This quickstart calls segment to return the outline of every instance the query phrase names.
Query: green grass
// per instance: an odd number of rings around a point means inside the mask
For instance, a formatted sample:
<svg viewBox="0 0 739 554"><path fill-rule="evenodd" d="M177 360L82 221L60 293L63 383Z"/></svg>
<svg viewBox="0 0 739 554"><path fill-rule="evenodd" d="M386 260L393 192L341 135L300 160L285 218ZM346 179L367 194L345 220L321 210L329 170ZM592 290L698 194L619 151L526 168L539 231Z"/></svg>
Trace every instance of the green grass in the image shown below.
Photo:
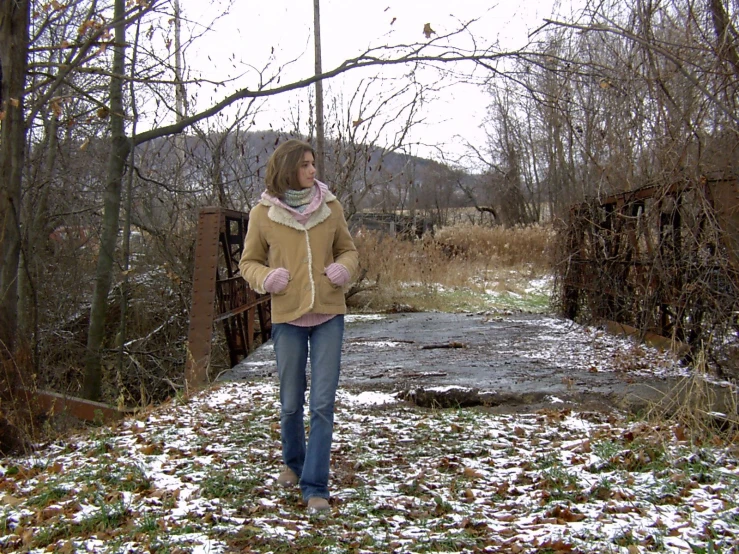
<svg viewBox="0 0 739 554"><path fill-rule="evenodd" d="M253 489L261 485L262 480L255 477L244 477L237 474L232 469L224 471L215 471L211 470L208 475L201 483L201 493L206 498L216 498L229 501L231 503L238 504L240 500L252 494Z"/></svg>
<svg viewBox="0 0 739 554"><path fill-rule="evenodd" d="M609 498L614 486L614 480L607 476L605 476L600 478L591 491L591 496L596 498L605 500L605 499Z"/></svg>
<svg viewBox="0 0 739 554"><path fill-rule="evenodd" d="M588 466L588 470L593 473L620 471L634 472L657 471L666 469L670 463L667 459L664 444L653 438L640 438L626 444L610 441L601 441L594 444L592 448L593 452L601 461Z"/></svg>
<svg viewBox="0 0 739 554"><path fill-rule="evenodd" d="M61 540L90 536L90 534L118 530L132 515L129 508L121 501L111 502L104 498L98 497L97 510L91 515L77 523L65 522L56 522L52 524L40 527L33 537L31 544L37 548L45 548Z"/></svg>
<svg viewBox="0 0 739 554"><path fill-rule="evenodd" d="M630 545L638 545L639 542L637 538L634 537L630 529L624 529L623 531L614 537L613 542L618 546L623 547L627 547Z"/></svg>
<svg viewBox="0 0 739 554"><path fill-rule="evenodd" d="M569 472L560 465L556 465L548 468L541 473L538 485L538 487L546 493L545 499L548 501L561 500L574 500L581 493L577 477Z"/></svg>
<svg viewBox="0 0 739 554"><path fill-rule="evenodd" d="M227 543L226 551L271 552L485 552L500 547L498 525L515 521L494 519L500 512L515 517L556 517L559 509L593 518L593 527L561 526L573 530L560 544L579 552L621 552L633 544L645 551L662 551L669 529L644 519L616 535L602 536L602 524L624 524L618 512L608 512L603 506L628 507L630 513L652 504L685 514L685 521L698 521L701 512L685 496L699 483L710 483L713 496L724 501L721 517L730 527L739 525L731 504L739 497L739 478L719 469L734 460L724 449L671 443L659 428L636 424L596 431L586 437L554 421L547 423L533 415L519 419L476 409L425 409L403 406L385 409L342 406L333 466L336 495L332 500L332 512L325 520L307 515L298 490L275 490L268 483L278 463L279 442L274 438L275 400L267 396L253 395L239 404L222 406L223 416L194 418L201 433L187 447L180 445L132 464L119 455L130 450L130 435L111 441L98 459L86 455L64 461L64 473L48 463L45 476L23 466L6 480L21 491L21 479L40 478L25 496L30 508L19 523L21 529L34 529L33 544L23 548L60 549L61 544L81 550L93 535L105 535L104 552L120 552L129 541L138 552L188 552L194 534L205 539ZM177 490L147 490L147 471L154 475L164 459L168 475L179 476L195 507L186 515L171 516L178 501ZM139 449L154 444L173 444L166 433L188 433L189 408L171 417L170 430L139 435ZM726 551L727 538L702 525L694 535L704 552ZM584 473L587 456L570 457L553 439L575 444L589 443L596 458L592 473ZM86 511L73 507L63 516L37 521L40 508L68 500L67 489ZM498 433L518 442L509 451L522 453L512 466L502 456L506 446ZM16 522L0 516L0 529L11 535ZM536 544L536 552L559 551L556 544ZM79 452L89 452L99 444L90 440ZM515 543L531 554L533 546L522 541Z"/></svg>
<svg viewBox="0 0 739 554"><path fill-rule="evenodd" d="M157 521L157 517L149 513L145 513L136 528L136 532L152 536L156 535L159 529Z"/></svg>
<svg viewBox="0 0 739 554"><path fill-rule="evenodd" d="M551 301L548 289L534 288L530 284L548 274L546 268L519 270L503 267L488 271L472 270L466 276L456 275L452 269L447 272L440 269L448 278L441 281L430 281L416 280L409 276L401 276L386 278L365 291L350 298L349 305L354 312L416 311L467 312L495 310L523 311L537 313L551 313ZM439 260L442 265L447 262Z"/></svg>
<svg viewBox="0 0 739 554"><path fill-rule="evenodd" d="M48 526L40 528L33 538L33 545L37 547L45 547L50 545L59 540L74 536L71 526L67 525L59 525L55 526Z"/></svg>
<svg viewBox="0 0 739 554"><path fill-rule="evenodd" d="M115 479L120 490L131 492L140 492L150 490L153 485L145 472L138 464L124 466L121 471L114 475L113 479Z"/></svg>
<svg viewBox="0 0 739 554"><path fill-rule="evenodd" d="M690 475L692 479L701 484L710 484L716 482L717 478L715 474L715 457L704 449L699 449L694 452L686 451L684 455L672 463L672 467L683 471Z"/></svg>
<svg viewBox="0 0 739 554"><path fill-rule="evenodd" d="M130 516L130 509L121 501L108 502L107 499L100 499L98 510L90 516L79 523L79 527L83 533L116 529Z"/></svg>
<svg viewBox="0 0 739 554"><path fill-rule="evenodd" d="M593 473L610 472L620 468L617 462L618 456L623 450L623 445L611 440L595 442L592 446L592 453L601 460L588 466L588 470Z"/></svg>
<svg viewBox="0 0 739 554"><path fill-rule="evenodd" d="M405 305L414 310L421 311L463 312L491 310L508 310L538 313L549 313L550 299L548 293L536 292L527 293L523 292L505 291L496 294L491 294L484 291L466 287L445 288L437 289L430 287L418 286L395 291L392 295L392 304L399 306Z"/></svg>
<svg viewBox="0 0 739 554"><path fill-rule="evenodd" d="M549 468L560 465L560 461L559 456L555 453L551 452L541 456L537 457L534 462L535 466L540 469L544 469Z"/></svg>
<svg viewBox="0 0 739 554"><path fill-rule="evenodd" d="M2 514L4 515L0 515L0 532L4 535L8 534L10 531L10 524L6 515Z"/></svg>
<svg viewBox="0 0 739 554"><path fill-rule="evenodd" d="M703 547L699 546L691 545L691 549L694 554L722 554L721 550L715 547L712 541L709 541L708 547Z"/></svg>
<svg viewBox="0 0 739 554"><path fill-rule="evenodd" d="M43 490L29 500L28 504L35 507L44 508L63 499L67 498L70 494L66 488L62 486L54 484L50 484L45 486Z"/></svg>

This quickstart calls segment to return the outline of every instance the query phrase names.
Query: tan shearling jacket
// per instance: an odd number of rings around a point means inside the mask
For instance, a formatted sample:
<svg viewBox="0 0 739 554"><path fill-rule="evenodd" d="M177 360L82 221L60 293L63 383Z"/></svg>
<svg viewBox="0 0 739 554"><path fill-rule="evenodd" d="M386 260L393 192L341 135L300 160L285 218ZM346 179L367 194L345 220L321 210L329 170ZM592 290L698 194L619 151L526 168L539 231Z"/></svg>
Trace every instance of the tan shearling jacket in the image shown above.
<svg viewBox="0 0 739 554"><path fill-rule="evenodd" d="M332 263L338 263L346 267L352 277L356 275L358 264L358 254L348 229L341 205L333 194L326 190L326 198L303 226L288 211L264 198L250 212L243 253L239 263L241 275L256 292L265 294L264 281L272 270L283 267L291 274L285 291L272 294L272 322L277 323L286 323L297 319L307 313L328 314L346 314L346 305L343 289L331 283L325 273L325 268Z"/></svg>

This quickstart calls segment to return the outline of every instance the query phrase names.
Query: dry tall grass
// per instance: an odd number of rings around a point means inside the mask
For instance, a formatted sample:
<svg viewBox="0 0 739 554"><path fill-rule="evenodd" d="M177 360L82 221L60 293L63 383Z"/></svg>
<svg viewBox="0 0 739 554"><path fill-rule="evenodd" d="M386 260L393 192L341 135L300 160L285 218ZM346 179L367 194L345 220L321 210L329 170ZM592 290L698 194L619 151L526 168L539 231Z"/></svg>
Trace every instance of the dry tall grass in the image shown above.
<svg viewBox="0 0 739 554"><path fill-rule="evenodd" d="M550 226L533 226L512 228L490 227L463 224L442 229L435 235L412 241L371 232L360 232L354 239L359 251L361 267L367 272L363 284L366 290L351 300L353 306L371 310L416 309L420 310L445 309L444 301L436 294L440 289L464 289L474 291L497 289L516 290L517 282L516 275L532 278L551 273L551 255L554 233Z"/></svg>
<svg viewBox="0 0 739 554"><path fill-rule="evenodd" d="M491 227L468 224L463 224L444 228L436 233L435 240L457 256L473 262L491 261L503 267L519 269L533 267L543 271L549 271L552 263L552 249L555 232L552 226L537 225L509 228L499 226Z"/></svg>
<svg viewBox="0 0 739 554"><path fill-rule="evenodd" d="M681 379L674 388L667 393L658 401L652 404L647 412L646 417L657 423L664 422L675 424L683 436L681 440L689 439L693 442L700 443L721 437L728 438L735 444L739 438L739 390L734 386L715 387L711 382L712 376L707 363L705 350L701 350L696 357L691 374Z"/></svg>

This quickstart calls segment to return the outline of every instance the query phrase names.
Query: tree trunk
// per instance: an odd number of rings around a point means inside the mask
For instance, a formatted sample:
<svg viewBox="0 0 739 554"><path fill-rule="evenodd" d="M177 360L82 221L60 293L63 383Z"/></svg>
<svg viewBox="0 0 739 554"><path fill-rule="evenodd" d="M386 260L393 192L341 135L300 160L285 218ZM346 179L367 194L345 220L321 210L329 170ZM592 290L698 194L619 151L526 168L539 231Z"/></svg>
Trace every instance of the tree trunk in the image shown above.
<svg viewBox="0 0 739 554"><path fill-rule="evenodd" d="M42 146L46 151L42 167L36 179L37 195L25 191L22 218L25 227L22 239L21 259L18 275L18 331L21 342L27 342L33 353L34 367L37 361L36 354L38 346L38 298L37 287L44 274L40 253L43 249L49 234L49 201L55 170L58 147L58 132L59 122L57 117L53 116L45 125L46 136Z"/></svg>
<svg viewBox="0 0 739 554"><path fill-rule="evenodd" d="M739 54L736 48L736 31L733 26L730 18L723 4L722 0L708 0L709 8L717 41L716 50L720 58L730 64L733 70L735 78L739 77Z"/></svg>
<svg viewBox="0 0 739 554"><path fill-rule="evenodd" d="M26 140L26 132L24 120L24 94L28 52L28 32L31 3L27 0L0 1L0 77L2 81L0 88L0 112L3 118L0 127L0 203L0 352L12 355L16 345L17 333L17 281L20 246L20 206L22 177Z"/></svg>
<svg viewBox="0 0 739 554"><path fill-rule="evenodd" d="M100 400L102 396L102 348L108 304L108 296L112 283L114 260L118 232L122 185L126 161L131 145L125 131L123 96L125 61L125 39L126 29L124 21L125 0L115 0L115 22L114 27L115 41L110 89L110 106L111 148L108 163L106 186L104 198L103 227L90 315L83 387L84 397L91 400Z"/></svg>

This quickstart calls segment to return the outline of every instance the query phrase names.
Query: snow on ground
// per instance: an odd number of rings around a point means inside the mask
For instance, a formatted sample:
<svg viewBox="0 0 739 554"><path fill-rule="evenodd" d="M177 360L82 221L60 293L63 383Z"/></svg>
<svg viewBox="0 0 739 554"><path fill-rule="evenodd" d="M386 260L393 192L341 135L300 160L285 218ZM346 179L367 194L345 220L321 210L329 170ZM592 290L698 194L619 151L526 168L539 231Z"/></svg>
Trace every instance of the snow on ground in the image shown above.
<svg viewBox="0 0 739 554"><path fill-rule="evenodd" d="M385 318L384 314L346 314L345 317L345 322L348 323L362 321L375 321L380 320Z"/></svg>
<svg viewBox="0 0 739 554"><path fill-rule="evenodd" d="M552 289L553 280L552 276L547 276L542 278L538 279L531 280L528 287L525 290L526 293L537 293L548 292Z"/></svg>
<svg viewBox="0 0 739 554"><path fill-rule="evenodd" d="M0 461L0 552L301 552L483 552L532 553L739 552L739 463L736 445L716 440L691 445L679 428L627 421L616 415L553 410L521 415L498 415L476 409L430 410L407 405L384 393L339 391L332 466L330 515L319 518L307 514L297 489L285 490L273 486L280 467L280 449L277 386L272 379L220 384L187 400L177 400L109 428L104 427L41 447L32 455Z"/></svg>
<svg viewBox="0 0 739 554"><path fill-rule="evenodd" d="M681 363L675 354L642 344L628 337L611 334L602 329L592 326L583 326L566 319L548 316L538 318L517 320L517 325L533 327L536 331L536 348L524 351L514 350L521 356L535 360L544 360L558 367L587 369L598 372L628 372L630 376L686 377L693 374L690 367Z"/></svg>

